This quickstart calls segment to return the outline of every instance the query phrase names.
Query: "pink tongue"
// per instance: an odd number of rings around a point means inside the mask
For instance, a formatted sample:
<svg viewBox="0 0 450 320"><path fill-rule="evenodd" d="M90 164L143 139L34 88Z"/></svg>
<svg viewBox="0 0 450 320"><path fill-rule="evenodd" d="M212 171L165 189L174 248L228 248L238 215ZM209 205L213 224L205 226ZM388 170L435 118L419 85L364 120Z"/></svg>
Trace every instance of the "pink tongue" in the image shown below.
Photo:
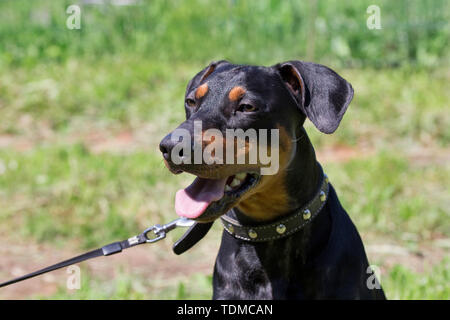
<svg viewBox="0 0 450 320"><path fill-rule="evenodd" d="M180 216L190 218L197 218L204 212L211 202L219 200L224 196L224 189L227 178L214 180L212 179L196 178L191 185L184 189L180 189L176 194L175 201L175 207L176 213Z"/></svg>

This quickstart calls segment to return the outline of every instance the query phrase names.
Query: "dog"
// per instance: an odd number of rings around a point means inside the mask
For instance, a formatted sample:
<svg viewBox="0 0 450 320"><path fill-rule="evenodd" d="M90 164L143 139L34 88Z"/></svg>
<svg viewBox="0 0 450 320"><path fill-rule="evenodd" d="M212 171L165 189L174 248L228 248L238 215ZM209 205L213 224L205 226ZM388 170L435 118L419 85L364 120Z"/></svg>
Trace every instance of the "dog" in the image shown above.
<svg viewBox="0 0 450 320"><path fill-rule="evenodd" d="M213 273L213 299L385 299L385 295L377 280L371 285L372 274L360 235L346 212L342 207L335 191L316 159L314 148L303 126L307 117L321 133L331 134L336 130L353 97L353 87L329 67L304 61L288 61L269 67L233 64L225 60L212 63L192 78L187 86L185 97L186 120L178 128L164 137L159 146L166 166L174 174L185 172L198 176L190 186L177 192L175 206L178 215L196 220L199 226L208 229L214 220L221 218L224 230ZM204 136L208 128L224 135L228 129L250 130L255 128L260 139L260 129L277 130L279 143L276 148L271 147L267 150L271 155L278 154L279 164L276 174L261 175L261 171L265 166L259 160L252 163L192 163L192 151L199 146L203 150L210 144ZM200 141L184 143L184 149L179 150L180 138L174 136L175 131L194 134L196 121L202 124ZM214 139L216 146L233 146L235 159L240 151L247 155L253 144L247 142L242 150L235 150L236 139L228 138ZM174 154L182 160L176 162Z"/></svg>

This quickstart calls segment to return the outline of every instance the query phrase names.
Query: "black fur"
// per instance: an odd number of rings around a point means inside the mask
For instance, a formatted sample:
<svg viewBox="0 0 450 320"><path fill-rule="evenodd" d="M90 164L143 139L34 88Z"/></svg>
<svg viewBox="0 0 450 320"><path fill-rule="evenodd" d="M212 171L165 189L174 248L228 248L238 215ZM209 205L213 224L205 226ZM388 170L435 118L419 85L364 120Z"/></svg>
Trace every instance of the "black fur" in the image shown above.
<svg viewBox="0 0 450 320"><path fill-rule="evenodd" d="M227 232L223 232L222 241L214 269L213 286L214 290L213 299L386 299L382 289L368 289L367 280L372 273L367 271L369 266L361 239L354 225L341 205L334 190L331 186L329 198L325 206L315 219L305 228L289 237L269 242L251 243L236 239Z"/></svg>
<svg viewBox="0 0 450 320"><path fill-rule="evenodd" d="M194 120L202 120L204 129L215 128L224 132L228 128L254 129L283 127L293 140L291 161L286 169L289 173L283 182L286 187L290 201L290 208L286 215L305 205L316 194L321 178L321 169L317 162L314 150L303 126L304 120L308 117L321 132L330 133L336 130L353 96L353 90L350 84L330 69L321 65L299 61L291 61L268 67L234 65L225 61L212 64L197 74L187 85L186 99L195 100L195 106L186 106L186 121L179 126L192 132ZM213 286L215 299L385 299L382 289L368 289L367 282L371 274L368 270L369 265L360 236L346 212L341 206L332 186L327 203L318 215L302 230L286 238L262 243L252 243L239 240L224 232L214 271ZM212 173L220 174L224 167L210 167L203 165L174 165L170 160L170 151L174 144L169 135L161 142L160 148L172 172L184 171L209 178ZM216 218L222 214L231 215L243 224L258 224L236 208L232 208L232 201L225 199L212 207ZM231 102L227 94L234 86L243 86L247 91L242 101ZM200 99L195 99L195 90L202 84L208 82L209 92ZM257 107L258 112L244 113L237 111L240 103L248 103Z"/></svg>

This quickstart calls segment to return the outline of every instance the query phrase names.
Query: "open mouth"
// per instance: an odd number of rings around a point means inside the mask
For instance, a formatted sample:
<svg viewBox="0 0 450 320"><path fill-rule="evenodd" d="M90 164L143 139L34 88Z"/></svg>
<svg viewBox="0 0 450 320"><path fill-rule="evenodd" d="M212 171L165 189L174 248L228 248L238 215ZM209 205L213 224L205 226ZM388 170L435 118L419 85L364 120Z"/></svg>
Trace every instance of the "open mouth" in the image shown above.
<svg viewBox="0 0 450 320"><path fill-rule="evenodd" d="M243 172L221 179L209 179L197 177L187 188L179 190L176 195L175 202L175 207L176 213L180 216L192 219L196 219L202 216L217 217L225 213L231 203L235 203L242 195L255 186L259 179L259 175L255 173Z"/></svg>

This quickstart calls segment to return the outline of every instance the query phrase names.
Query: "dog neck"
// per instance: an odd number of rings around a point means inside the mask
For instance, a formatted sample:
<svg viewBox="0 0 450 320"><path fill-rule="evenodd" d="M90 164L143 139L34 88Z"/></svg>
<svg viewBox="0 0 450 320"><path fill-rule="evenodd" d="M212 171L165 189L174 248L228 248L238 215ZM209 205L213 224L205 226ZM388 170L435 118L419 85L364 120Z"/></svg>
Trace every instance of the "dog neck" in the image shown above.
<svg viewBox="0 0 450 320"><path fill-rule="evenodd" d="M314 196L317 191L322 175L320 166L316 160L315 152L310 140L306 132L302 126L297 136L293 141L290 149L292 153L286 164L276 175L262 178L264 185L236 206L236 207L228 213L241 223L246 224L255 225L267 223L281 218L294 212L309 202Z"/></svg>
<svg viewBox="0 0 450 320"><path fill-rule="evenodd" d="M326 204L310 222L294 233L282 239L274 241L282 241L283 245L283 250L272 241L256 242L245 242L250 248L254 248L256 256L268 274L278 274L279 272L287 274L299 271L287 270L281 270L271 269L271 266L279 266L276 262L286 258L286 255L292 255L292 259L298 259L303 263L319 255L327 244L332 227L332 218L329 209ZM282 218L286 216L294 214L311 201L318 192L319 185L322 180L322 169L316 159L315 153L311 143L303 128L301 138L296 141L297 146L296 153L287 168L288 172L285 176L284 184L288 186L289 204L289 209L285 211L282 215L270 221L255 220L246 213L241 211L236 207L229 211L226 215L236 220L242 225L247 226L261 226ZM228 243L223 247L232 248L237 248L239 244L233 236L229 237L224 229L224 237L222 241Z"/></svg>
<svg viewBox="0 0 450 320"><path fill-rule="evenodd" d="M290 201L290 209L294 210L303 206L312 199L317 191L318 186L322 177L322 169L317 161L315 152L311 142L304 128L301 126L300 134L296 142L296 151L286 170L287 174L286 173L285 183Z"/></svg>

